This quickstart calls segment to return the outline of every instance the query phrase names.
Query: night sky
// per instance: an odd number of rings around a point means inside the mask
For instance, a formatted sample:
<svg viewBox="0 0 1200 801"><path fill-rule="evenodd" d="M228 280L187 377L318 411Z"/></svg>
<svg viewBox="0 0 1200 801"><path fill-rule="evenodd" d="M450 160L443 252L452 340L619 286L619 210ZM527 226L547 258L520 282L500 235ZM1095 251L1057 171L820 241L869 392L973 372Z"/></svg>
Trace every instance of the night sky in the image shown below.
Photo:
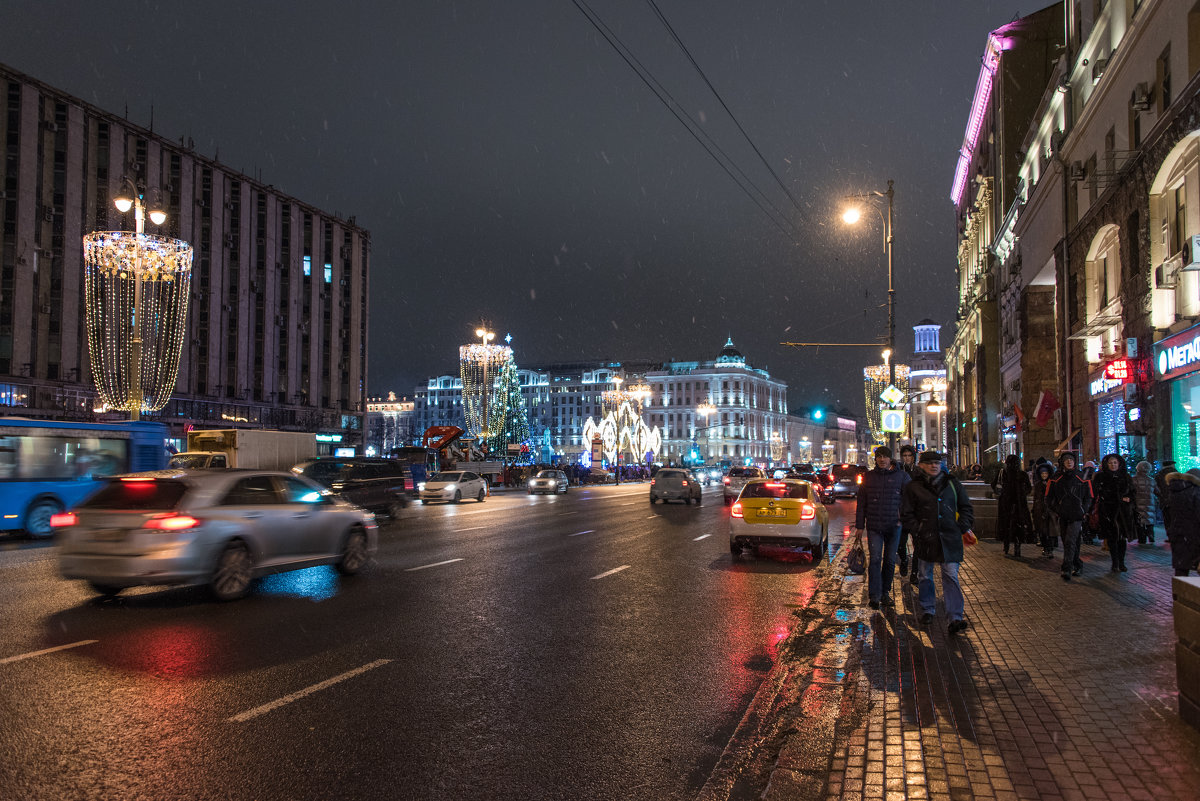
<svg viewBox="0 0 1200 801"><path fill-rule="evenodd" d="M873 213L854 229L840 222L843 196L895 186L895 266L898 348L909 355L912 324L927 316L943 324L943 345L953 336L956 240L949 190L988 31L1044 6L982 0L891 1L565 0L494 1L105 3L0 0L0 62L111 112L153 129L168 139L193 138L196 150L331 213L356 217L372 234L368 393L408 395L429 376L457 373L457 349L485 319L501 337L510 333L518 366L574 360L712 360L730 335L750 363L788 382L791 408L814 404L862 409L861 367L879 354L864 348L791 349L783 341L870 342L886 334L886 267L881 219ZM723 168L589 21L587 9L684 118L692 120ZM719 94L715 96L656 13L658 9Z"/></svg>

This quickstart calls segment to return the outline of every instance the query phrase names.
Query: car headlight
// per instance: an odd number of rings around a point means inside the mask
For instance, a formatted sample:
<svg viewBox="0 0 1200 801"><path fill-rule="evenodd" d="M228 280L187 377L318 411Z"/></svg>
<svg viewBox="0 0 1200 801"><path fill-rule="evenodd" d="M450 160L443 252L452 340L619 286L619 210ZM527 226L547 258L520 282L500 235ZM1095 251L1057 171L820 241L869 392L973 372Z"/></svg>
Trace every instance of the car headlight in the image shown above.
<svg viewBox="0 0 1200 801"><path fill-rule="evenodd" d="M451 483L446 485L443 489L443 491L454 491L458 489L458 485L455 483Z"/></svg>
<svg viewBox="0 0 1200 801"><path fill-rule="evenodd" d="M551 487L556 487L557 485L557 481L555 480L549 480L547 484Z"/></svg>
<svg viewBox="0 0 1200 801"><path fill-rule="evenodd" d="M424 491L426 487L426 483L424 482L419 482L417 486L419 492L420 491Z"/></svg>

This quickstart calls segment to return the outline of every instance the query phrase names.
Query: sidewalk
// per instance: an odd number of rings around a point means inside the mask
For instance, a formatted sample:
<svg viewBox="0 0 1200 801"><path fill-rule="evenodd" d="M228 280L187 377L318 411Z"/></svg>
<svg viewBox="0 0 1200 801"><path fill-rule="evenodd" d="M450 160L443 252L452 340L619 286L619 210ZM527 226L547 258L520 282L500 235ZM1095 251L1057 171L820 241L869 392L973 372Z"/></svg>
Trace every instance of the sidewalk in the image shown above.
<svg viewBox="0 0 1200 801"><path fill-rule="evenodd" d="M1129 545L1127 573L1110 574L1108 554L1098 546L1084 546L1084 573L1067 584L1060 580L1061 549L1054 560L1040 557L1040 548L1028 547L1021 560L1004 557L1000 543L989 540L969 548L961 572L970 629L951 638L940 605L935 623L921 628L914 586L896 582L897 609L881 613L868 610L862 576L844 579L840 616L853 616L848 629L858 644L846 661L831 759L819 758L800 724L782 745L763 799L813 799L1190 799L1200 798L1200 733L1180 722L1177 712L1169 550L1160 540L1158 546Z"/></svg>

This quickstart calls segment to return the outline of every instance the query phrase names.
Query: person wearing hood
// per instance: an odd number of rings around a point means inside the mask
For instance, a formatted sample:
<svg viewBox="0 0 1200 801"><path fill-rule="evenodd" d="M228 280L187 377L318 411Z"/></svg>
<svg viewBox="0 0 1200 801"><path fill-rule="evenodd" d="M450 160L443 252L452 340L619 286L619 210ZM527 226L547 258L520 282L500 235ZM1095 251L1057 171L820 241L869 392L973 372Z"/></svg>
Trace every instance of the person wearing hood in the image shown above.
<svg viewBox="0 0 1200 801"><path fill-rule="evenodd" d="M1172 564L1175 576L1186 577L1194 569L1200 571L1200 475L1200 469L1194 468L1185 473L1172 472L1165 476L1171 514L1170 521L1167 528L1168 540L1171 546Z"/></svg>
<svg viewBox="0 0 1200 801"><path fill-rule="evenodd" d="M1046 505L1046 498L1047 486L1054 472L1050 463L1044 460L1040 460L1036 463L1032 485L1033 505L1031 520L1034 530L1042 547L1043 557L1052 557L1057 544L1058 537L1053 516Z"/></svg>
<svg viewBox="0 0 1200 801"><path fill-rule="evenodd" d="M1099 532L1105 541L1110 555L1112 572L1125 572L1127 568L1125 562L1127 542L1135 536L1133 499L1134 495L1133 481L1127 471L1124 460L1119 454L1109 454L1103 458L1100 471L1093 482L1095 495Z"/></svg>
<svg viewBox="0 0 1200 801"><path fill-rule="evenodd" d="M954 635L966 628L964 601L959 579L959 568L964 556L964 538L973 541L974 510L969 498L958 479L951 476L943 470L940 454L924 450L919 459L920 474L905 487L901 500L900 517L902 527L908 530L913 539L914 558L919 560L920 579L917 597L922 609L921 624L926 626L933 621L936 608L936 593L933 577L934 565L940 565L943 600L949 621L948 633Z"/></svg>
<svg viewBox="0 0 1200 801"><path fill-rule="evenodd" d="M1022 467L1020 456L1011 453L1006 459L1004 470L997 476L1000 489L997 509L999 538L1004 542L1004 554L1009 554L1011 546L1014 557L1019 558L1021 554L1021 545L1030 535L1032 524L1028 504L1028 497L1032 489L1030 479Z"/></svg>
<svg viewBox="0 0 1200 801"><path fill-rule="evenodd" d="M1046 503L1048 508L1057 517L1064 553L1061 574L1063 581L1070 581L1071 577L1080 575L1082 570L1080 552L1083 522L1094 506L1094 497L1091 484L1076 468L1078 462L1074 452L1063 452L1059 459L1059 470L1047 487Z"/></svg>
<svg viewBox="0 0 1200 801"><path fill-rule="evenodd" d="M861 543L864 528L868 535L868 583L869 603L872 609L879 609L881 605L891 607L895 605L891 595L891 588L895 573L897 548L900 530L899 517L901 493L910 480L909 474L893 462L891 450L884 445L875 449L875 468L865 474L858 489L856 513L856 542Z"/></svg>
<svg viewBox="0 0 1200 801"><path fill-rule="evenodd" d="M1178 472L1174 459L1164 459L1162 468L1155 476L1158 503L1162 516L1164 525L1169 532L1170 529L1170 514L1169 503L1171 494L1167 486L1166 476Z"/></svg>
<svg viewBox="0 0 1200 801"><path fill-rule="evenodd" d="M1137 532L1139 545L1155 542L1154 524L1156 520L1155 495L1155 483L1150 474L1151 464L1147 461L1139 461L1136 466L1133 478L1135 497L1134 503L1136 514Z"/></svg>

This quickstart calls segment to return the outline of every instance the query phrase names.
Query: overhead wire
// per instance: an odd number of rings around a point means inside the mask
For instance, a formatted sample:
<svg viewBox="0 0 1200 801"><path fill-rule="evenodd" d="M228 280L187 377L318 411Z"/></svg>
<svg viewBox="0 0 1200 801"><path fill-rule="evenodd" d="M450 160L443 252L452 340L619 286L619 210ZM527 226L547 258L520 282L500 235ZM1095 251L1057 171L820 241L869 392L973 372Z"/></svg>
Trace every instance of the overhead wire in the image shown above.
<svg viewBox="0 0 1200 801"><path fill-rule="evenodd" d="M645 84L739 187L760 209L782 233L794 242L798 240L798 233L786 216L719 146L682 111L682 107L622 41L583 0L573 0L574 5ZM758 194L759 198L748 189L746 183ZM733 173L734 169L741 176L741 180ZM768 211L767 205L774 213Z"/></svg>

